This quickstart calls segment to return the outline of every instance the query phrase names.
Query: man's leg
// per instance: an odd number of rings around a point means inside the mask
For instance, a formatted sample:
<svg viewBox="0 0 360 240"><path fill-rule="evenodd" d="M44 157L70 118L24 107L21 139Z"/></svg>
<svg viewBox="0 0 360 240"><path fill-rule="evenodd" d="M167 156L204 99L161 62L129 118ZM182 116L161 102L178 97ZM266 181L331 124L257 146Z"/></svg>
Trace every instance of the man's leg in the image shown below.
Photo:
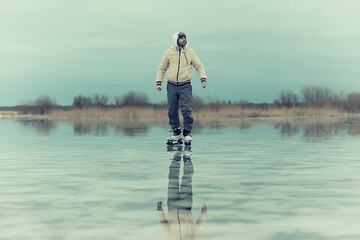
<svg viewBox="0 0 360 240"><path fill-rule="evenodd" d="M184 163L183 176L180 187L180 198L181 206L182 208L190 211L192 207L193 200L192 181L192 177L194 172L193 165L191 161L191 159L186 160L184 156Z"/></svg>
<svg viewBox="0 0 360 240"><path fill-rule="evenodd" d="M168 107L168 111L169 123L172 129L175 129L180 127L179 114L179 97L177 89L178 86L173 85L169 83L167 85L167 91Z"/></svg>
<svg viewBox="0 0 360 240"><path fill-rule="evenodd" d="M169 171L168 180L169 178L168 185L168 199L167 203L169 211L173 209L177 209L179 206L180 193L179 190L179 182L180 166L181 156L178 162L175 158L171 163L169 167Z"/></svg>
<svg viewBox="0 0 360 240"><path fill-rule="evenodd" d="M192 102L192 87L190 83L180 86L181 88L179 92L180 96L180 106L184 120L184 129L189 132L191 132L193 124L192 110L191 106Z"/></svg>

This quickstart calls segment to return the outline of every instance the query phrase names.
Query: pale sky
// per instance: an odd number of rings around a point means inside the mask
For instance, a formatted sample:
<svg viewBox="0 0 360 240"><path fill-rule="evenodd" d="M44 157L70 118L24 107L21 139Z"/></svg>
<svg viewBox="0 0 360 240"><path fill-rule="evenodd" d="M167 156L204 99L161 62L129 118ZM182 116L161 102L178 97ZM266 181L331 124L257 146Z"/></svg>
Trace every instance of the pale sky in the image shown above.
<svg viewBox="0 0 360 240"><path fill-rule="evenodd" d="M49 95L62 105L71 105L74 96L79 94L91 96L97 93L106 94L111 98L116 95L122 95L131 90L145 92L154 103L166 100L166 91L158 92L155 88L155 79L159 63L165 50L170 47L173 33L180 31L186 32L190 46L195 50L204 65L208 78L208 87L201 90L199 78L194 70L193 79L193 93L205 99L209 97L222 100L234 100L246 99L253 102L272 102L282 89L298 92L304 86L319 85L346 92L360 91L360 1L354 0L227 0L217 1L199 0L195 1L141 0L0 0L0 106L13 106L36 98L41 95Z"/></svg>

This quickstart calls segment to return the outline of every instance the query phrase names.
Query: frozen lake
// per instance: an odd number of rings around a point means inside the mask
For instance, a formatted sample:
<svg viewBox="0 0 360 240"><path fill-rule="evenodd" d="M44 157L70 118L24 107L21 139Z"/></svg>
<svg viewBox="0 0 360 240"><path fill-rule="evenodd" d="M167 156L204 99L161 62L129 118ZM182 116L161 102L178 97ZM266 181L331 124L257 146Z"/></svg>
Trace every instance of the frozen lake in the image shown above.
<svg viewBox="0 0 360 240"><path fill-rule="evenodd" d="M346 120L336 123L270 123L242 124L238 126L196 126L192 134L194 141L191 149L166 149L165 140L170 135L168 125L138 126L60 122L33 120L0 120L0 239L32 239L36 240L63 239L124 239L128 240L143 239L210 239L283 240L310 239L359 240L360 234L360 120ZM157 210L157 204L160 200L163 204L162 210Z"/></svg>

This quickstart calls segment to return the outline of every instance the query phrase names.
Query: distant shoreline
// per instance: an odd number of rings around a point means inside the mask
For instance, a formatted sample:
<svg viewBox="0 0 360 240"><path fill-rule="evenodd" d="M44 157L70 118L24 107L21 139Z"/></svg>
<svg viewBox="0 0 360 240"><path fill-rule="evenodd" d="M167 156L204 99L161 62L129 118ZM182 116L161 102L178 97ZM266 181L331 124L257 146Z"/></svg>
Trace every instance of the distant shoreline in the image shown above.
<svg viewBox="0 0 360 240"><path fill-rule="evenodd" d="M19 111L0 111L0 119L41 119L54 120L77 121L92 121L128 123L145 123L168 122L167 108L160 108L132 106L127 107L102 109L100 108L91 108L64 110L54 110L47 114L41 115L37 115L23 114ZM216 122L226 123L230 124L242 121L246 119L262 120L306 119L308 120L313 119L332 120L332 118L358 117L360 114L350 114L344 111L338 109L328 108L280 108L258 109L250 109L233 106L227 106L216 109L212 108L205 108L193 111L194 121L206 124Z"/></svg>

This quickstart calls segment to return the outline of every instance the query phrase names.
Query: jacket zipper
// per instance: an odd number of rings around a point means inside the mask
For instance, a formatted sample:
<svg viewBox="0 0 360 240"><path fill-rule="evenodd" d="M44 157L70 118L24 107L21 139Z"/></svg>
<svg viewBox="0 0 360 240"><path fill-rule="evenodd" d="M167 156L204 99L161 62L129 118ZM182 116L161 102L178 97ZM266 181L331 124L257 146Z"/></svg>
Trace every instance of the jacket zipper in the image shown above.
<svg viewBox="0 0 360 240"><path fill-rule="evenodd" d="M178 65L177 78L177 86L178 84L178 79L179 75L180 63L181 49L179 49L179 58Z"/></svg>
<svg viewBox="0 0 360 240"><path fill-rule="evenodd" d="M177 215L179 227L179 234L180 240L182 240L181 230L181 226L179 214L179 209L177 209Z"/></svg>

